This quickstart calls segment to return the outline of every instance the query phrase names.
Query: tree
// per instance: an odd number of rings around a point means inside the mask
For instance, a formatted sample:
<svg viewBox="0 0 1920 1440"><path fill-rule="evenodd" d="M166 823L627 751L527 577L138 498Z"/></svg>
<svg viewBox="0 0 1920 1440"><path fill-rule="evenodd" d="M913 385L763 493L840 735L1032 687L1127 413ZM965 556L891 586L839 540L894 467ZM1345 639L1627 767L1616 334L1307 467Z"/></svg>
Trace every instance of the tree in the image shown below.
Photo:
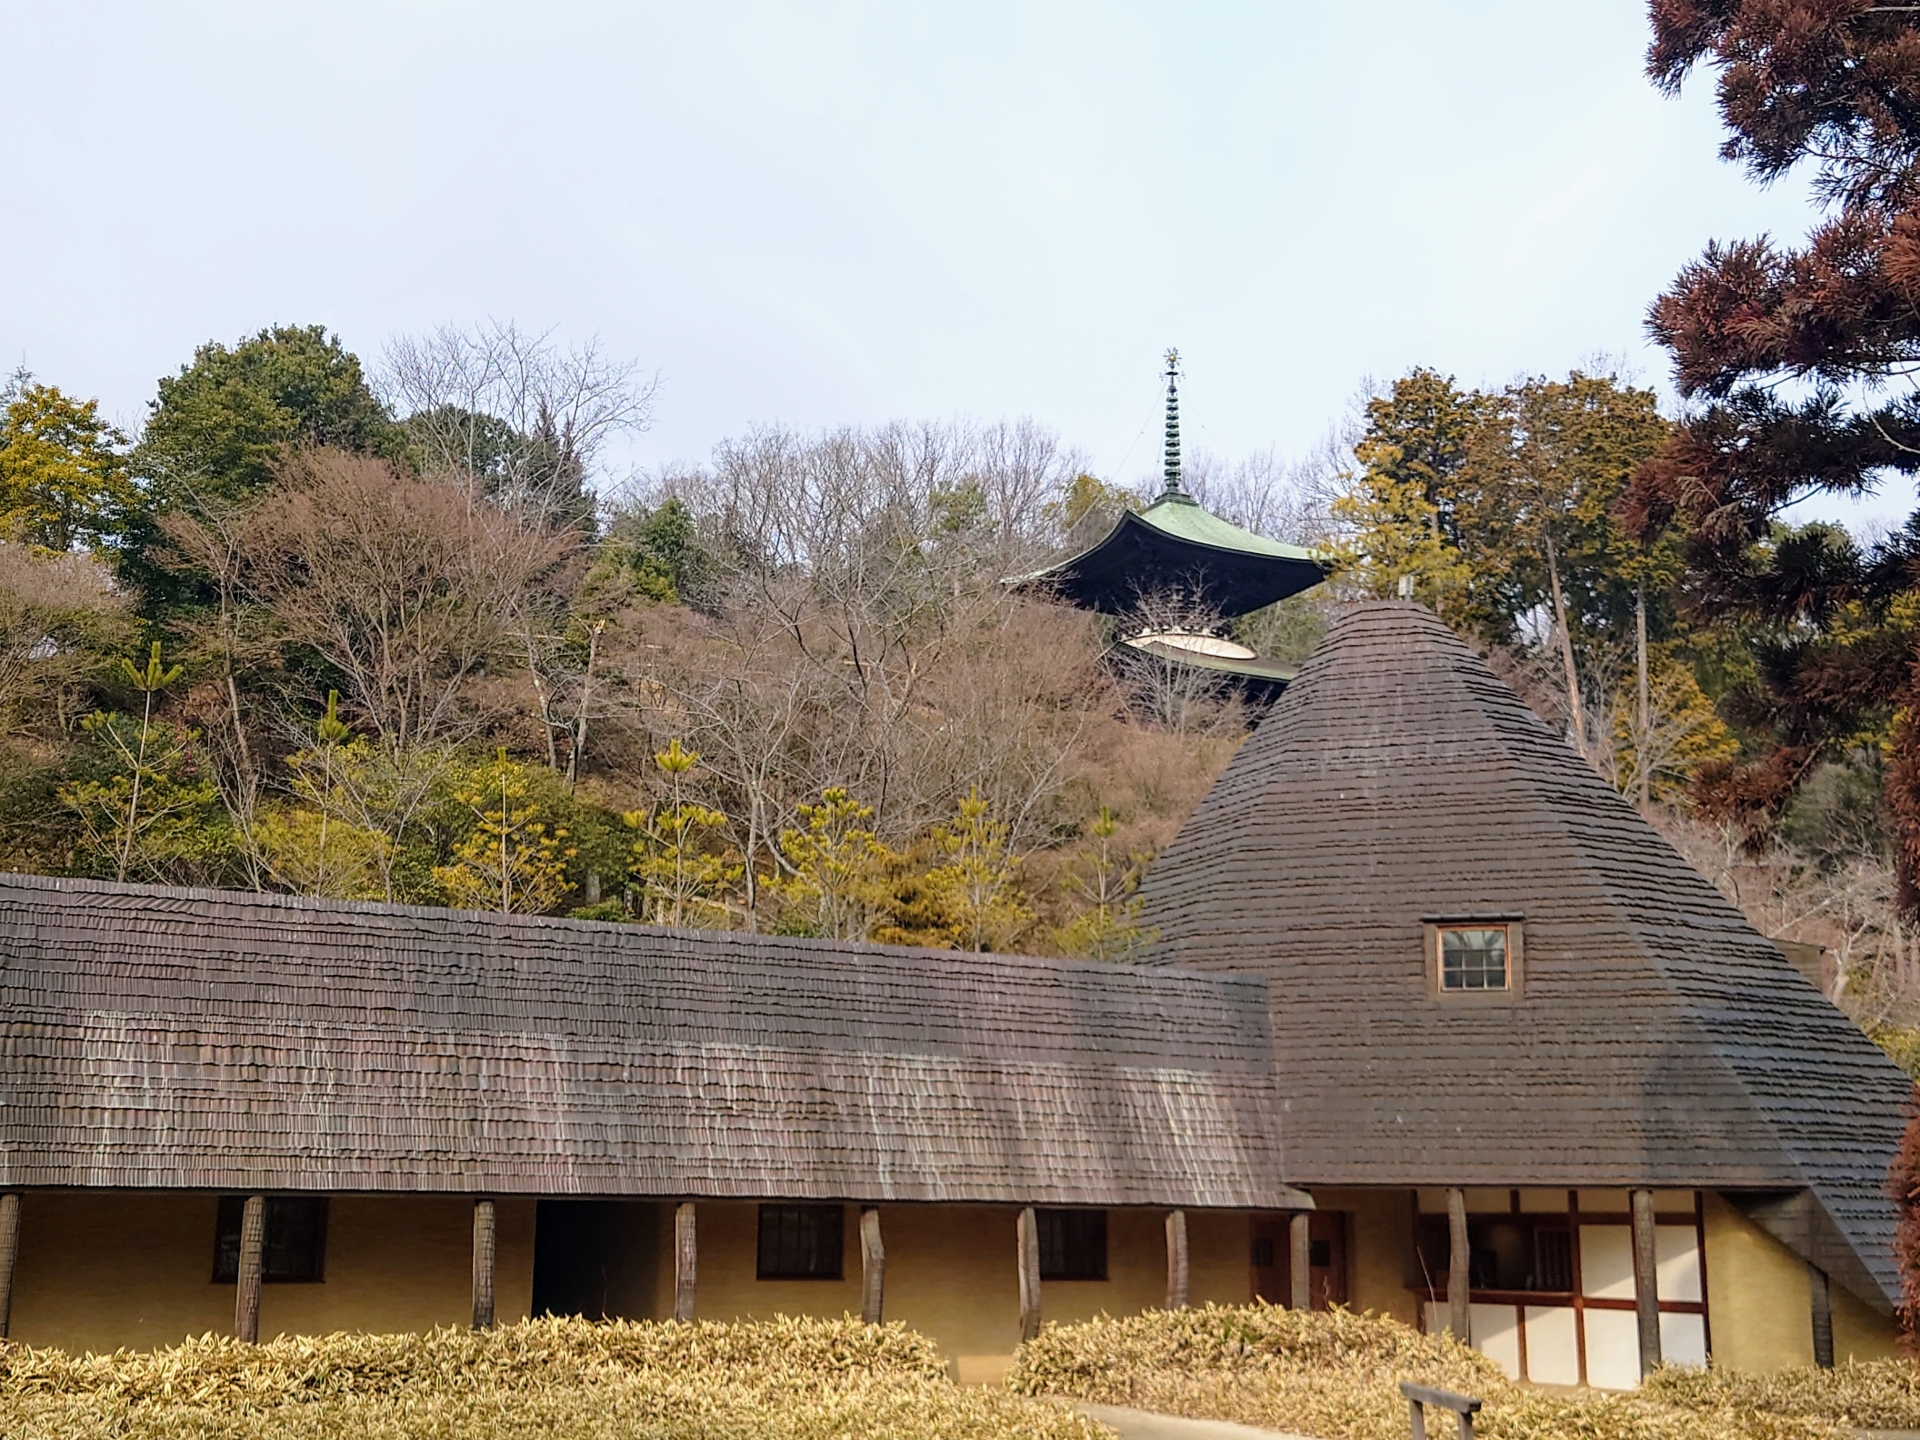
<svg viewBox="0 0 1920 1440"><path fill-rule="evenodd" d="M1151 940L1156 932L1139 924L1144 902L1136 893L1151 852L1137 851L1117 855L1114 844L1119 824L1111 809L1104 804L1088 829L1094 845L1066 872L1066 886L1085 906L1055 934L1055 943L1063 953L1078 958L1112 961Z"/></svg>
<svg viewBox="0 0 1920 1440"><path fill-rule="evenodd" d="M119 534L138 498L127 476L123 435L99 417L97 401L75 402L55 387L28 382L11 386L0 420L0 532L11 530L28 542L59 554L81 545L100 547Z"/></svg>
<svg viewBox="0 0 1920 1440"><path fill-rule="evenodd" d="M776 886L802 933L837 939L865 940L886 902L885 874L892 853L877 840L870 825L875 811L836 786L823 791L819 802L796 807L804 828L783 831L778 850L790 871Z"/></svg>
<svg viewBox="0 0 1920 1440"><path fill-rule="evenodd" d="M518 766L501 749L491 763L477 768L454 789L454 798L473 814L473 830L454 847L450 862L432 871L454 906L510 913L542 913L557 906L569 889L565 870L575 851L563 844L569 833L564 827L550 826L529 799L530 785Z"/></svg>
<svg viewBox="0 0 1920 1440"><path fill-rule="evenodd" d="M644 898L643 918L662 925L725 928L731 915L726 900L745 868L722 842L727 816L691 800L685 791L687 776L701 760L698 753L684 749L677 738L653 758L670 786L667 802L624 816L628 825L641 833L634 845L631 873Z"/></svg>
<svg viewBox="0 0 1920 1440"><path fill-rule="evenodd" d="M955 816L932 830L933 849L941 861L927 876L936 892L943 896L962 947L976 952L1007 949L1035 918L1017 885L1019 861L1010 848L1010 828L993 814L990 806L976 788L960 800Z"/></svg>
<svg viewBox="0 0 1920 1440"><path fill-rule="evenodd" d="M657 379L641 376L635 363L610 360L593 340L566 349L553 344L549 333L529 333L510 323L494 322L469 330L446 326L425 337L400 339L387 348L380 385L403 421L414 466L430 478L450 478L500 506L538 516L553 526L589 526L593 507L590 485L600 455L610 441L648 428Z"/></svg>
<svg viewBox="0 0 1920 1440"><path fill-rule="evenodd" d="M253 500L271 485L280 467L298 450L323 447L354 454L398 458L403 437L369 386L359 360L321 326L275 326L228 347L210 340L176 376L163 377L130 466L146 493L146 509L129 531L123 567L129 578L157 598L178 602L191 597L191 588L160 570L153 553L159 541L159 517L180 510L196 515L209 506L226 509Z"/></svg>
<svg viewBox="0 0 1920 1440"><path fill-rule="evenodd" d="M1908 8L1853 0L1657 0L1647 70L1660 88L1675 93L1697 65L1717 66L1719 107L1728 132L1721 152L1765 184L1810 161L1823 214L1802 247L1781 246L1766 238L1710 244L1650 309L1649 331L1673 353L1675 380L1689 410L1672 442L1639 472L1623 512L1643 534L1676 518L1685 535L1689 598L1701 616L1736 616L1754 626L1760 665L1748 718L1773 733L1741 774L1718 776L1721 791L1759 812L1776 813L1817 756L1890 724L1887 787L1910 909L1920 868L1920 654L1911 613L1920 581L1920 519L1867 551L1835 532L1783 532L1779 512L1810 493L1858 494L1920 471L1920 399L1912 382L1920 352L1920 37Z"/></svg>

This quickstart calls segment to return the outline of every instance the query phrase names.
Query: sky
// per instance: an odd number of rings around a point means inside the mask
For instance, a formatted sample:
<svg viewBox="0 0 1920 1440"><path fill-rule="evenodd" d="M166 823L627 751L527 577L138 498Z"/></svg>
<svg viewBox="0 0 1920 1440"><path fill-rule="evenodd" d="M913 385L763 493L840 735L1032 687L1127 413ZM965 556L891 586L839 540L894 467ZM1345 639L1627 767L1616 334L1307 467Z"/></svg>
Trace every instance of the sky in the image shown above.
<svg viewBox="0 0 1920 1440"><path fill-rule="evenodd" d="M1665 388L1667 357L1644 338L1645 307L1710 237L1802 235L1813 213L1798 178L1762 190L1721 159L1710 75L1668 100L1642 78L1647 21L1640 4L1484 0L1224 3L610 4L46 5L0 0L0 129L10 137L0 249L0 361L90 397L127 427L196 345L281 323L324 324L372 363L392 336L495 319L599 344L661 379L653 425L626 458L643 466L702 459L720 439L773 422L810 429L901 419L1032 416L1084 451L1095 472L1130 481L1154 466L1163 350L1181 349L1186 440L1231 460L1262 449L1303 456L1347 413L1361 388L1426 364L1481 386L1606 358ZM1913 503L1906 493L1801 507L1866 527L1899 522Z"/></svg>

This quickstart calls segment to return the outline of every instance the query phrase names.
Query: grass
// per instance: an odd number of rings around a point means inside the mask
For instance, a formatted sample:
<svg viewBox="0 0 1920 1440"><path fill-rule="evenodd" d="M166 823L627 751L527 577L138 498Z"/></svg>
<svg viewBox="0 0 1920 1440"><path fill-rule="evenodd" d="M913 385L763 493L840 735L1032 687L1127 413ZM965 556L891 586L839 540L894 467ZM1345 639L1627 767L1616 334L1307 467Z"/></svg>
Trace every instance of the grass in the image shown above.
<svg viewBox="0 0 1920 1440"><path fill-rule="evenodd" d="M96 1356L0 1344L0 1433L8 1440L488 1440L883 1440L1110 1440L1111 1432L1056 1406L951 1384L930 1340L898 1326L867 1326L852 1320L778 1319L746 1324L589 1323L577 1320L530 1321L485 1332L445 1329L422 1335L301 1337L252 1346L209 1336L164 1350Z"/></svg>
<svg viewBox="0 0 1920 1440"><path fill-rule="evenodd" d="M1022 1348L1008 1383L1017 1394L1051 1394L1195 1417L1231 1420L1333 1440L1405 1440L1409 1413L1397 1385L1405 1379L1475 1396L1486 1402L1475 1429L1489 1440L1841 1440L1851 1434L1840 1407L1792 1408L1787 1395L1715 1382L1687 1387L1697 1372L1662 1372L1644 1391L1629 1395L1567 1395L1527 1389L1509 1382L1490 1359L1447 1337L1425 1335L1392 1319L1347 1311L1304 1313L1257 1303L1251 1306L1216 1306L1050 1327ZM1429 1413L1430 1434L1452 1434L1452 1417Z"/></svg>

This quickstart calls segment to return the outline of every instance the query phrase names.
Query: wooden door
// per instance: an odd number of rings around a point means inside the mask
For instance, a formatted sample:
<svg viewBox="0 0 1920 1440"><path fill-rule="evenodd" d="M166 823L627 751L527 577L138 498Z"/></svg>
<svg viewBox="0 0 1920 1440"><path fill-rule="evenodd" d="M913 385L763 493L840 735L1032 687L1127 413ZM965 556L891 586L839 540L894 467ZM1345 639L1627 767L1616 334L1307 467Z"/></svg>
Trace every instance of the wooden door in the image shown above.
<svg viewBox="0 0 1920 1440"><path fill-rule="evenodd" d="M1322 1310L1347 1301L1346 1215L1342 1212L1315 1211L1309 1214L1309 1293L1313 1310ZM1255 1216L1251 1224L1253 1294L1279 1306L1291 1303L1289 1216Z"/></svg>

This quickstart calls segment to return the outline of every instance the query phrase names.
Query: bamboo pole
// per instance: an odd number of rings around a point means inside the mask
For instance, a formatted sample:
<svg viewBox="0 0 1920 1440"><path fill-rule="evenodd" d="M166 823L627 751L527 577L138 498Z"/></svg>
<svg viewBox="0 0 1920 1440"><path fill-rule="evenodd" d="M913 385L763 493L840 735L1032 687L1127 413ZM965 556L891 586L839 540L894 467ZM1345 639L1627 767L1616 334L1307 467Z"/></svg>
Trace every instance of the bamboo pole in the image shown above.
<svg viewBox="0 0 1920 1440"><path fill-rule="evenodd" d="M495 1322L495 1309L497 1230L495 1201L482 1197L474 1201L472 1252L472 1329L479 1330L490 1328Z"/></svg>
<svg viewBox="0 0 1920 1440"><path fill-rule="evenodd" d="M1031 1340L1038 1335L1041 1323L1040 1275L1036 1212L1032 1206L1021 1208L1017 1222L1017 1256L1019 1280L1020 1325L1022 1341Z"/></svg>
<svg viewBox="0 0 1920 1440"><path fill-rule="evenodd" d="M673 1318L680 1322L691 1322L694 1317L697 1285L697 1253L696 1208L694 1202L688 1201L678 1205L675 1212L675 1294Z"/></svg>
<svg viewBox="0 0 1920 1440"><path fill-rule="evenodd" d="M879 1324L883 1322L885 1256L879 1209L873 1205L861 1208L859 1223L862 1271L862 1320L869 1324Z"/></svg>
<svg viewBox="0 0 1920 1440"><path fill-rule="evenodd" d="M265 1195L256 1193L247 1196L243 1208L236 1281L235 1337L245 1343L256 1343L258 1338L265 1228Z"/></svg>
<svg viewBox="0 0 1920 1440"><path fill-rule="evenodd" d="M1470 1343L1470 1244L1463 1188L1451 1187L1447 1191L1450 1239L1448 1298L1448 1328L1455 1337L1464 1343Z"/></svg>
<svg viewBox="0 0 1920 1440"><path fill-rule="evenodd" d="M1166 1216L1167 1280L1166 1309L1171 1310L1183 1309L1188 1305L1190 1268L1186 1217L1183 1210L1175 1209Z"/></svg>
<svg viewBox="0 0 1920 1440"><path fill-rule="evenodd" d="M1653 1194L1651 1190L1637 1189L1631 1193L1631 1221L1640 1367L1643 1377L1659 1366L1662 1359L1657 1286L1657 1256Z"/></svg>
<svg viewBox="0 0 1920 1440"><path fill-rule="evenodd" d="M0 1339L9 1335L14 1278L20 1237L21 1195L16 1191L0 1192Z"/></svg>

